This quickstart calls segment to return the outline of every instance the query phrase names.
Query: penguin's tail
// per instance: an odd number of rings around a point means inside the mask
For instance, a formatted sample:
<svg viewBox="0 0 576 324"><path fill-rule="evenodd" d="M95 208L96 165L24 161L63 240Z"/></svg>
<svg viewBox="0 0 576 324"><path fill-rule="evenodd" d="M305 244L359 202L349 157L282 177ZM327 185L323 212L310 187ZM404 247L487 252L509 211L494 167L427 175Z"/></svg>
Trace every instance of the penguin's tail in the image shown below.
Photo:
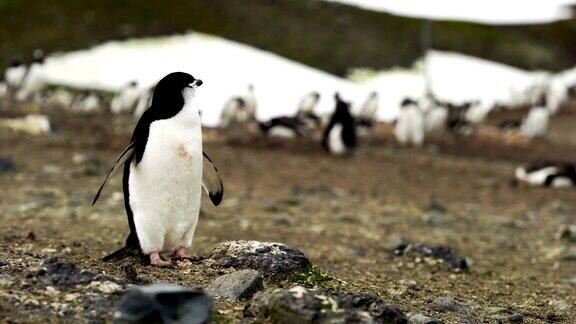
<svg viewBox="0 0 576 324"><path fill-rule="evenodd" d="M131 248L127 247L122 247L116 251L102 258L102 261L107 262L115 261L119 261L128 257L133 256L135 255L135 251Z"/></svg>

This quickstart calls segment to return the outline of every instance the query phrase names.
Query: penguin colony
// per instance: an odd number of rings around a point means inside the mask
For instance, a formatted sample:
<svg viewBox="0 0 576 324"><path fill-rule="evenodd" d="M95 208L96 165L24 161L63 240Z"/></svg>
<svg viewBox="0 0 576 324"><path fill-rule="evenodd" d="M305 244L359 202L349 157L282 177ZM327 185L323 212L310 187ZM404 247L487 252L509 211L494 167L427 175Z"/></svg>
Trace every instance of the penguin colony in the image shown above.
<svg viewBox="0 0 576 324"><path fill-rule="evenodd" d="M234 128L249 124L255 125L251 130L258 130L264 137L294 138L320 141L324 150L332 155L350 156L358 148L359 138L370 136L376 127L379 108L379 94L375 91L371 92L363 103L356 109L338 94L334 94L334 111L330 114L318 114L317 109L322 98L319 92L313 91L302 96L295 115L281 116L264 121L257 120L257 94L255 85L248 83L245 93L230 98L222 109L221 128ZM49 89L43 75L45 56L43 50L35 50L28 61L15 55L10 61L4 76L4 82L0 84L0 96L9 98L13 101L30 101L68 109L80 113L99 113L105 111L115 114L132 114L139 120L152 105L156 91L154 87L143 87L136 81L129 81L111 98L101 92L90 90L69 91L63 88ZM394 135L399 146L422 147L426 142L426 135L434 133L457 133L470 134L483 122L490 111L507 108L483 104L479 101L456 103L440 100L429 90L419 99L405 97L399 105L399 112L394 124ZM546 137L552 115L557 112L561 103L567 99L576 99L576 85L563 89L553 89L545 86L535 87L526 101L531 105L530 110L524 119L503 121L499 126L502 133L514 132L528 139ZM516 173L516 181L533 185L558 186L553 182L527 180L534 168L528 168ZM565 171L565 167L555 167ZM557 180L563 183L571 181Z"/></svg>

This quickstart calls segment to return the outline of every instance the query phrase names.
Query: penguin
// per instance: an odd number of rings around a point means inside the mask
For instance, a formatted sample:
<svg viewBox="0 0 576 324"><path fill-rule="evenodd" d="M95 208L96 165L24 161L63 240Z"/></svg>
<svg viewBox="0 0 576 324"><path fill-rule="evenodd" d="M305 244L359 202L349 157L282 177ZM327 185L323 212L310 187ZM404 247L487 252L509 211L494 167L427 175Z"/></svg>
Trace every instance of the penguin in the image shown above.
<svg viewBox="0 0 576 324"><path fill-rule="evenodd" d="M376 119L376 115L379 109L378 102L378 94L376 91L372 91L369 95L367 99L362 106L356 118L356 124L359 135L362 136L368 135L372 130L375 124Z"/></svg>
<svg viewBox="0 0 576 324"><path fill-rule="evenodd" d="M423 99L419 106L424 113L425 121L425 132L433 132L442 131L446 130L449 113L447 106L438 102L430 92L427 92L427 95Z"/></svg>
<svg viewBox="0 0 576 324"><path fill-rule="evenodd" d="M98 112L101 107L101 97L97 92L93 90L88 90L90 91L85 91L77 95L71 105L71 110L75 112L84 113L91 113Z"/></svg>
<svg viewBox="0 0 576 324"><path fill-rule="evenodd" d="M309 128L305 121L298 116L292 117L287 116L283 117L277 117L265 122L259 123L260 130L264 135L268 137L291 138L311 138L313 130Z"/></svg>
<svg viewBox="0 0 576 324"><path fill-rule="evenodd" d="M123 86L113 99L111 103L110 109L113 114L118 114L129 113L134 111L139 100L141 93L138 87L138 81L130 81L124 86Z"/></svg>
<svg viewBox="0 0 576 324"><path fill-rule="evenodd" d="M33 61L27 69L26 74L17 93L17 99L21 101L26 100L34 100L41 101L43 96L43 92L47 85L44 74L44 69L45 57L44 52L40 49L36 49L33 53Z"/></svg>
<svg viewBox="0 0 576 324"><path fill-rule="evenodd" d="M549 121L551 112L547 105L547 96L543 94L536 104L530 111L526 117L523 121L520 127L520 131L522 135L528 138L542 137L546 135L549 125Z"/></svg>
<svg viewBox="0 0 576 324"><path fill-rule="evenodd" d="M248 123L256 120L256 99L254 89L254 87L251 83L248 87L248 92L246 96L240 96L232 97L225 105L221 115L221 127L227 127L233 125Z"/></svg>
<svg viewBox="0 0 576 324"><path fill-rule="evenodd" d="M69 109L75 100L75 96L69 91L62 88L60 88L49 92L47 102L51 106L62 108Z"/></svg>
<svg viewBox="0 0 576 324"><path fill-rule="evenodd" d="M465 113L464 117L466 121L472 125L477 125L482 123L486 118L489 113L492 109L492 105L484 102L484 103L479 100L471 101L471 105Z"/></svg>
<svg viewBox="0 0 576 324"><path fill-rule="evenodd" d="M396 122L395 131L395 135L398 143L402 145L411 144L418 147L423 145L425 134L425 124L424 117L416 101L409 98L407 98L402 101L400 111Z"/></svg>
<svg viewBox="0 0 576 324"><path fill-rule="evenodd" d="M248 88L248 92L245 98L244 99L246 104L246 108L248 115L248 121L255 121L256 119L257 104L254 86L253 84L249 84Z"/></svg>
<svg viewBox="0 0 576 324"><path fill-rule="evenodd" d="M568 162L558 161L540 160L529 164L529 165L517 168L515 172L515 178L512 182L512 186L534 186L560 188L561 187L572 187L576 186L576 164Z"/></svg>
<svg viewBox="0 0 576 324"><path fill-rule="evenodd" d="M16 93L22 84L26 75L28 67L22 61L19 56L15 56L10 59L9 65L5 71L4 80L8 88L8 91L12 93Z"/></svg>
<svg viewBox="0 0 576 324"><path fill-rule="evenodd" d="M350 104L342 99L338 93L335 94L336 107L324 132L322 142L323 148L332 155L342 155L351 154L357 146L357 138L355 126L355 120L350 111Z"/></svg>
<svg viewBox="0 0 576 324"><path fill-rule="evenodd" d="M246 101L243 98L237 97L231 99L226 103L224 108L221 114L221 123L220 123L222 127L227 127L248 122L249 118Z"/></svg>
<svg viewBox="0 0 576 324"><path fill-rule="evenodd" d="M320 99L320 95L318 92L314 91L304 96L299 103L298 108L298 114L304 115L310 113L315 114L315 110L319 103Z"/></svg>
<svg viewBox="0 0 576 324"><path fill-rule="evenodd" d="M313 131L321 127L321 120L315 111L320 101L321 95L315 91L310 93L303 97L298 106L296 117L298 117L299 121L304 123L309 130Z"/></svg>
<svg viewBox="0 0 576 324"><path fill-rule="evenodd" d="M92 205L97 202L107 181L116 170L123 168L123 182L124 202L130 231L124 247L103 258L104 261L116 261L135 254L148 256L151 266L168 266L172 262L161 259L160 253L171 252L173 257L186 258L194 236L200 210L202 187L206 191L214 205L219 205L224 195L223 183L212 160L202 148L202 132L199 111L194 102L195 92L202 85L202 81L185 72L175 72L167 75L158 82L154 90L151 105L140 118L135 128L129 144L119 156L97 192Z"/></svg>

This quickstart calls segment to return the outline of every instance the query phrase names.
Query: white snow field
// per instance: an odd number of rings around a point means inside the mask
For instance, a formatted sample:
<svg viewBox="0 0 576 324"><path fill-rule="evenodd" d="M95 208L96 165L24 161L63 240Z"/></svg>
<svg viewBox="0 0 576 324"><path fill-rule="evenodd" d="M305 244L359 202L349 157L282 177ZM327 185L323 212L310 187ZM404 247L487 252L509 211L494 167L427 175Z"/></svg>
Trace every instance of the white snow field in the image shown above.
<svg viewBox="0 0 576 324"><path fill-rule="evenodd" d="M362 101L368 95L362 88L347 80L258 49L221 38L195 32L183 35L129 40L124 42L109 42L91 49L51 56L47 59L44 74L47 83L115 91L131 80L136 80L142 88L154 85L159 79L170 72L179 71L187 72L205 82L197 93L197 104L202 113L202 120L205 125L214 126L218 124L223 106L232 96L245 94L249 84L254 84L258 106L257 117L262 120L277 116L295 113L299 102L303 96L312 91L318 91L322 96L318 109L319 113L333 111L334 103L333 95L337 90L347 99L356 102Z"/></svg>
<svg viewBox="0 0 576 324"><path fill-rule="evenodd" d="M456 53L434 51L430 51L426 59L426 73L424 73L422 61L416 63L412 69L400 70L380 71L359 82L368 90L377 90L380 94L379 99L380 109L378 117L383 120L390 120L395 118L402 100L407 97L418 99L424 97L426 86L425 74L428 79L433 93L438 99L456 103L479 100L483 106L491 107L497 104L512 106L532 103L547 86L554 87L553 91L561 91L576 81L576 69L571 70L555 75L544 72L529 72L503 64Z"/></svg>
<svg viewBox="0 0 576 324"><path fill-rule="evenodd" d="M319 91L322 96L318 111L322 113L332 111L334 107L333 95L338 90L345 98L351 101L355 110L363 104L371 90L379 92L379 110L377 116L380 120L389 121L396 117L401 102L405 97L422 98L425 92L424 69L435 95L440 99L456 103L480 99L484 107L496 104L515 105L527 103L535 99L539 89L548 85L561 92L572 82L576 82L576 68L553 76L544 72L529 72L498 63L455 53L431 51L425 59L426 69L421 59L410 69L396 69L368 73L360 71L352 80L347 80L261 50L217 37L194 32L184 35L130 40L123 42L111 42L86 50L48 57L43 73L48 83L115 91L131 80L137 80L142 88L154 85L165 74L175 71L187 71L206 82L198 91L197 102L202 112L203 124L210 126L218 125L224 104L233 96L246 94L249 83L254 84L258 106L257 117L261 120L295 113L299 102L303 96L312 91Z"/></svg>
<svg viewBox="0 0 576 324"><path fill-rule="evenodd" d="M542 24L570 18L572 14L568 6L576 4L576 0L432 0L322 0L324 1L335 2L358 7L368 10L384 12L399 16L415 18L423 18L433 20L458 21L464 21L484 24L497 25Z"/></svg>

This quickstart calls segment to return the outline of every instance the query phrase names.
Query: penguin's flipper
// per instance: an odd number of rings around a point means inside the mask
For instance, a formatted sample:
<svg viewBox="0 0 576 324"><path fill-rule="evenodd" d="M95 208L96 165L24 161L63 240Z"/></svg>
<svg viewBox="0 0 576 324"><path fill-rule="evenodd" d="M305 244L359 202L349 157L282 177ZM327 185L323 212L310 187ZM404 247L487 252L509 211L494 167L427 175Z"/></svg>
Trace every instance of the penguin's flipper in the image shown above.
<svg viewBox="0 0 576 324"><path fill-rule="evenodd" d="M118 157L115 162L113 166L107 174L102 184L98 190L96 194L92 203L92 207L96 203L99 198L104 187L108 181L111 176L118 170L122 167L127 160L132 157L135 147L135 142L133 142L128 145Z"/></svg>
<svg viewBox="0 0 576 324"><path fill-rule="evenodd" d="M216 206L218 206L222 200L224 192L223 182L218 173L218 170L214 164L212 160L205 151L203 151L204 161L202 185L205 190L209 196L212 202Z"/></svg>

